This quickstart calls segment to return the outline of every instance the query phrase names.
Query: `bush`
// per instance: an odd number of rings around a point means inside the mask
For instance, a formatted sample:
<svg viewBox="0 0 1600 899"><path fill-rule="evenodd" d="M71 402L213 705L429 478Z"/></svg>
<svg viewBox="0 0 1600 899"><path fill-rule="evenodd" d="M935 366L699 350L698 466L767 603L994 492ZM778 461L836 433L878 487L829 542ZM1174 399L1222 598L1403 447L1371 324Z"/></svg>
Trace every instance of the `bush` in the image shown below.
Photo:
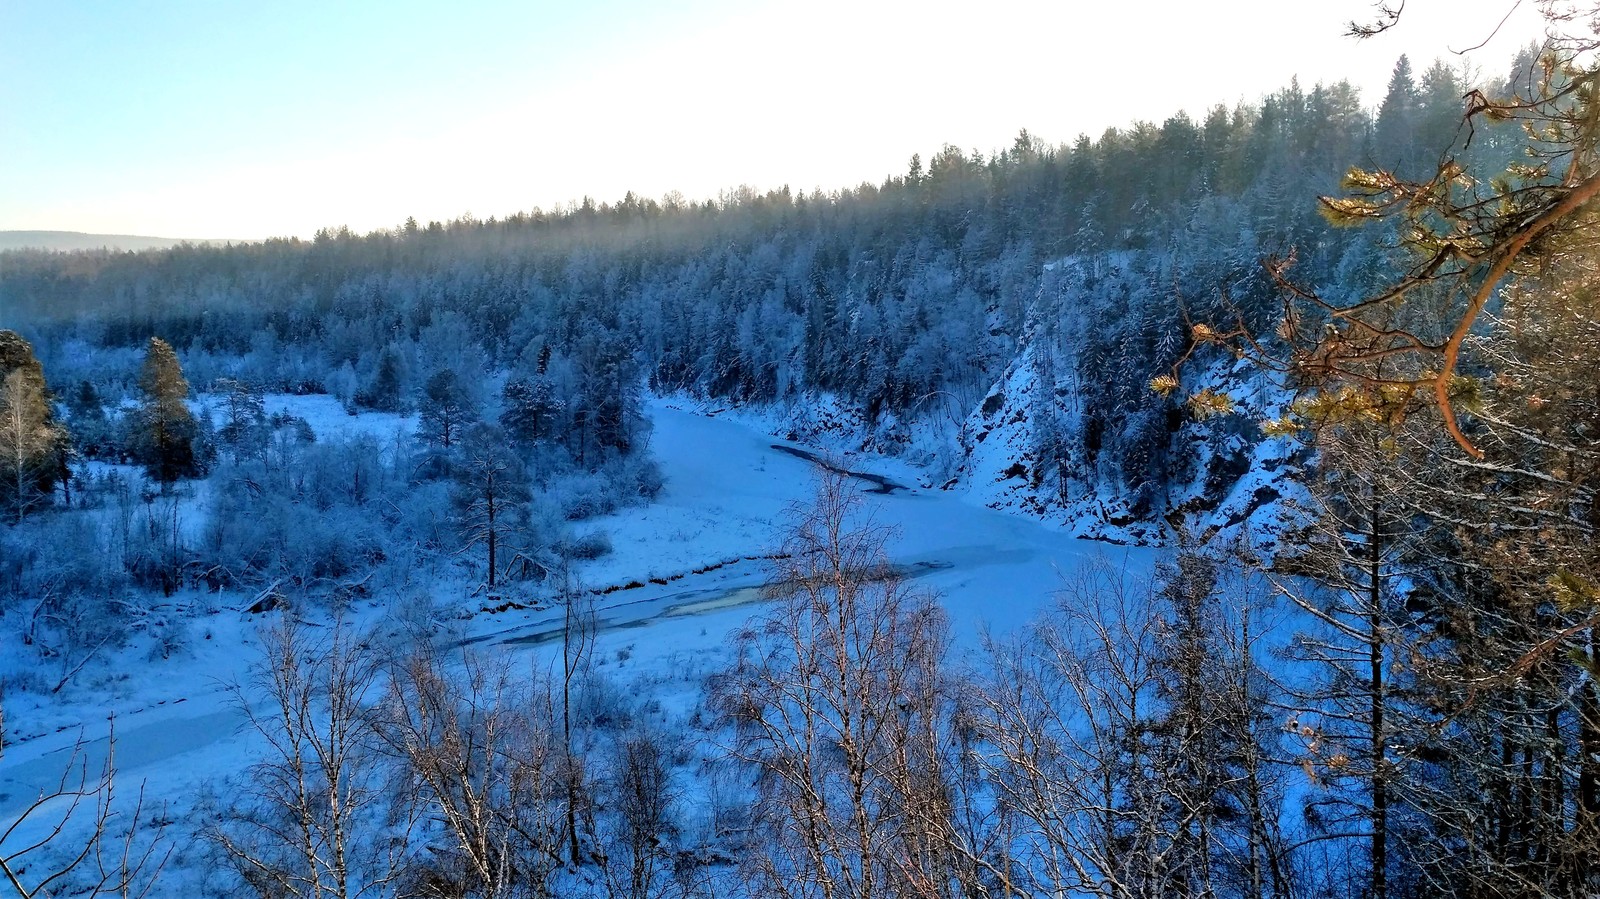
<svg viewBox="0 0 1600 899"><path fill-rule="evenodd" d="M587 561L597 559L610 554L613 550L613 545L608 534L603 531L597 530L562 541L557 547L559 554L567 559Z"/></svg>

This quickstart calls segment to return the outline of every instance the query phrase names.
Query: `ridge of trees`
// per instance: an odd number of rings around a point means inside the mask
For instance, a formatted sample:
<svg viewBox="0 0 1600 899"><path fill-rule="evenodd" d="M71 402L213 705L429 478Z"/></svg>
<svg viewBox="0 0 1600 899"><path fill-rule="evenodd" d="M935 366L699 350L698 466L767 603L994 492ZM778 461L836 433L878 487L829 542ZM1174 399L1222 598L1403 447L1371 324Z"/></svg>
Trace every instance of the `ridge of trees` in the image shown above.
<svg viewBox="0 0 1600 899"><path fill-rule="evenodd" d="M1327 290L1357 292L1386 278L1385 235L1334 230L1321 219L1311 196L1332 191L1351 162L1389 160L1420 167L1418 147L1449 140L1458 124L1465 85L1456 69L1438 62L1417 77L1403 59L1374 117L1349 83L1283 88L1258 102L1140 123L1054 147L1023 131L1012 146L988 156L948 147L882 182L830 193L740 188L709 202L638 198L488 219L407 225L364 235L326 229L315 238L228 247L180 247L154 254L6 254L0 291L65 384L89 380L104 393L127 389L110 357L155 332L172 341L201 382L240 376L268 389L333 393L352 407L399 410L445 367L474 389L486 371L507 373L504 403L520 407L512 431L572 435L574 457L591 458L626 445L636 383L735 402L787 402L816 391L837 395L885 430L880 449L899 450L895 421L963 419L1024 347L1058 396L1037 415L1034 477L1052 502L1103 492L1121 495L1136 516L1156 517L1166 483L1186 476L1191 413L1144 388L1192 344L1185 321L1212 318L1223 298L1254 325L1274 318L1278 291L1257 260L1296 247L1300 276ZM1472 147L1474 166L1499 169L1522 147L1516 129L1483 128ZM1530 49L1488 93L1521 83L1537 57ZM959 456L961 435L952 434L946 460Z"/></svg>

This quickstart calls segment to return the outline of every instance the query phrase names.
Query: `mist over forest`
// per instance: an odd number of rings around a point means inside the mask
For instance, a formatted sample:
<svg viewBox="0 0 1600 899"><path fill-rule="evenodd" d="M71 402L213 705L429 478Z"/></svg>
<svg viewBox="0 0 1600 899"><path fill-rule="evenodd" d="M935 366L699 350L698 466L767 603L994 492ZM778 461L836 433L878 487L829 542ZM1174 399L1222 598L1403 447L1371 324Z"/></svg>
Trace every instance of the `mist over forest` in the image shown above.
<svg viewBox="0 0 1600 899"><path fill-rule="evenodd" d="M1399 57L1384 96L1363 98L1348 82L1304 85L1051 146L1028 133L988 153L945 145L875 183L829 191L731 189L714 198L638 197L314 237L138 250L0 249L0 875L17 895L848 898L1593 896L1600 888L1600 562L1594 540L1600 423L1593 197L1600 189L1593 34L1584 43L1527 48L1497 71Z"/></svg>

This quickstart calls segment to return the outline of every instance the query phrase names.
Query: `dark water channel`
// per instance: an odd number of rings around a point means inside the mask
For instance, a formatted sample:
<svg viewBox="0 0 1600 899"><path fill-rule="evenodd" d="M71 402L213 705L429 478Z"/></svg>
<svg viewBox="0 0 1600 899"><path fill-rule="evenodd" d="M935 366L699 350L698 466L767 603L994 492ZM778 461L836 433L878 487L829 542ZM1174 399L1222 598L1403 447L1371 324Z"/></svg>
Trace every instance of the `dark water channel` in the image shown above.
<svg viewBox="0 0 1600 899"><path fill-rule="evenodd" d="M831 462L827 458L806 450L781 444L771 444L772 449L807 460L825 469L876 485L866 492L886 495L898 490L911 490L906 486L895 482L881 475L872 473L852 471L841 467Z"/></svg>
<svg viewBox="0 0 1600 899"><path fill-rule="evenodd" d="M774 590L758 583L726 588L681 591L665 596L596 610L596 634L646 627L656 622L676 618L693 617L768 601L774 597ZM480 639L512 646L536 646L560 640L566 630L565 616L563 615ZM910 580L953 567L949 562L920 561L889 567L876 581L892 576Z"/></svg>

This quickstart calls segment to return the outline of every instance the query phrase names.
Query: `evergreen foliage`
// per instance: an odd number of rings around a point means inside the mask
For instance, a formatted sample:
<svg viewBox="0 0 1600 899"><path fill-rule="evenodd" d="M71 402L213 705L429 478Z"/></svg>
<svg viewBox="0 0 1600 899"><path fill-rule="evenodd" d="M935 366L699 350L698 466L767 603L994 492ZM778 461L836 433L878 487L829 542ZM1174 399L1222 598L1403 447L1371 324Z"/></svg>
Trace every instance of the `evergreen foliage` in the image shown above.
<svg viewBox="0 0 1600 899"><path fill-rule="evenodd" d="M402 410L402 388L400 374L400 358L394 346L385 346L378 359L376 372L370 386L357 397L358 403L379 411L395 412Z"/></svg>
<svg viewBox="0 0 1600 899"><path fill-rule="evenodd" d="M530 479L522 459L509 449L506 435L491 425L480 424L468 430L451 492L452 507L464 550L481 548L484 555L485 588L493 593L504 572L515 567L527 571L530 550L517 541L528 516ZM541 577L546 573L541 566L537 573Z"/></svg>
<svg viewBox="0 0 1600 899"><path fill-rule="evenodd" d="M738 188L705 203L641 198L374 232L324 231L313 241L281 240L230 247L178 247L160 254L161 265L113 254L8 254L1 293L55 348L77 339L110 352L154 331L187 348L186 363L205 376L244 377L271 391L331 391L354 406L402 412L435 372L450 367L468 389L479 383L478 368L508 372L505 428L522 441L559 440L588 468L638 444L637 387L733 402L786 403L831 393L885 429L879 449L899 450L893 423L969 413L1025 345L1054 378L1053 437L1039 452L1046 496L1112 495L1144 518L1164 513L1164 479L1181 470L1198 423L1144 386L1169 369L1190 343L1185 323L1218 317L1226 304L1259 325L1274 318L1278 299L1259 259L1295 250L1301 275L1317 284L1355 292L1383 277L1381 239L1328 226L1309 197L1334 190L1350 163L1367 157L1373 126L1353 87L1342 84L1291 85L1256 102L1136 124L1054 147L1022 132L1012 146L983 156L948 146L920 157L906 174L832 193ZM1447 97L1446 78L1393 111L1412 131L1459 116L1460 97ZM1500 159L1507 141L1486 126L1473 150ZM101 324L82 333L69 317L86 310Z"/></svg>
<svg viewBox="0 0 1600 899"><path fill-rule="evenodd" d="M1315 436L1324 475L1312 487L1328 509L1316 576L1336 594L1330 602L1302 603L1320 627L1301 644L1330 677L1317 696L1320 725L1303 724L1317 751L1311 767L1356 784L1345 800L1371 825L1368 890L1371 895L1591 896L1600 888L1600 690L1597 686L1600 564L1596 555L1596 469L1600 440L1594 409L1596 197L1600 197L1600 71L1591 55L1600 44L1592 19L1553 4L1544 10L1556 39L1534 76L1520 59L1513 91L1470 93L1450 139L1446 118L1422 116L1412 132L1378 123L1400 152L1346 176L1346 195L1323 199L1325 213L1337 224L1390 224L1400 239L1390 273L1371 289L1334 293L1275 269L1289 303L1275 335L1289 351L1276 358L1261 340L1240 342L1293 377L1304 397L1292 407L1296 424ZM1405 67L1397 67L1386 105L1403 125L1405 106L1460 88L1448 71L1430 68L1419 91ZM1526 142L1521 158L1507 164L1496 139L1466 152L1475 130L1506 120L1521 124Z"/></svg>
<svg viewBox="0 0 1600 899"><path fill-rule="evenodd" d="M260 394L248 385L234 378L218 378L212 385L211 393L218 399L222 423L216 432L216 440L232 454L235 459L259 454L265 451L269 428L263 400Z"/></svg>
<svg viewBox="0 0 1600 899"><path fill-rule="evenodd" d="M189 385L185 379L177 356L170 344L158 337L150 337L139 378L140 402L130 443L136 458L145 468L148 476L165 487L178 480L195 476L202 470L196 451L197 423L188 406Z"/></svg>
<svg viewBox="0 0 1600 899"><path fill-rule="evenodd" d="M446 451L461 440L462 431L475 419L470 398L452 369L441 369L430 377L418 402L420 420L419 435L426 442Z"/></svg>

